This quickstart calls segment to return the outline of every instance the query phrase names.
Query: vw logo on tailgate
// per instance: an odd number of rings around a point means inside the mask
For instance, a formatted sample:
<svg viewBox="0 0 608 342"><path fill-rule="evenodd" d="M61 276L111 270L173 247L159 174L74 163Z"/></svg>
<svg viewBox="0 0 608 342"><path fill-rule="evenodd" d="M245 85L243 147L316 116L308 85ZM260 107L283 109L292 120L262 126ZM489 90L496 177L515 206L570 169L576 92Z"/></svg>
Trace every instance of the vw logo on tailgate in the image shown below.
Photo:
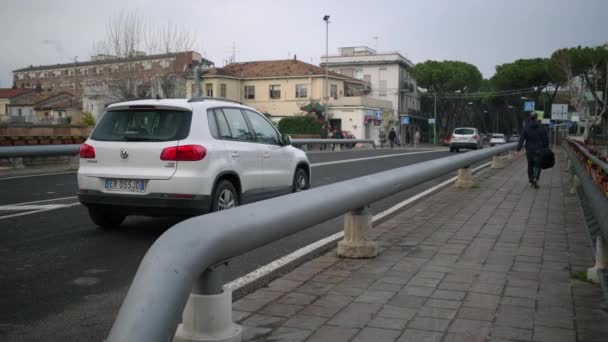
<svg viewBox="0 0 608 342"><path fill-rule="evenodd" d="M120 151L120 155L122 159L127 159L129 156L129 154L126 148L122 148Z"/></svg>

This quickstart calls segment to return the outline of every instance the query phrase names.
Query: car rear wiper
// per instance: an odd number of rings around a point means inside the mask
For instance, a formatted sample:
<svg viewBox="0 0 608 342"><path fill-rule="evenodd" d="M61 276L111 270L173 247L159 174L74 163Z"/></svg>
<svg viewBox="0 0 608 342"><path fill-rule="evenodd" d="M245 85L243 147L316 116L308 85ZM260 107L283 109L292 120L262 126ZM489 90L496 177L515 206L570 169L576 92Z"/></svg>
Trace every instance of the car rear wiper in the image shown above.
<svg viewBox="0 0 608 342"><path fill-rule="evenodd" d="M134 135L126 135L122 138L126 141L163 141L163 139L161 139L150 137Z"/></svg>

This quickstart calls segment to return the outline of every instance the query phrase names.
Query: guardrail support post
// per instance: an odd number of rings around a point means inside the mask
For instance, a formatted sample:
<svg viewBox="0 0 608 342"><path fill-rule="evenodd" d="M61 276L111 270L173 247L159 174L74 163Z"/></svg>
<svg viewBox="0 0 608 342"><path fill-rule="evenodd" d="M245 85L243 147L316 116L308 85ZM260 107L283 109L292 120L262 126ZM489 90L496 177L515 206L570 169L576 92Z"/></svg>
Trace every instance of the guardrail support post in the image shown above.
<svg viewBox="0 0 608 342"><path fill-rule="evenodd" d="M574 195L577 193L577 189L580 183L580 181L577 175L573 175L572 178L572 183L569 192L570 195Z"/></svg>
<svg viewBox="0 0 608 342"><path fill-rule="evenodd" d="M472 188L475 186L472 173L470 167L466 167L458 170L458 178L455 184L456 187L465 189Z"/></svg>
<svg viewBox="0 0 608 342"><path fill-rule="evenodd" d="M217 267L211 268L206 270L196 283L184 309L182 322L178 327L173 342L238 342L242 341L242 327L232 322L232 291L222 286L223 282L223 265Z"/></svg>
<svg viewBox="0 0 608 342"><path fill-rule="evenodd" d="M594 267L588 269L587 274L588 279L595 283L599 283L600 272L608 266L608 244L599 233L596 238L595 259L595 263Z"/></svg>
<svg viewBox="0 0 608 342"><path fill-rule="evenodd" d="M369 240L369 231L372 226L372 216L366 208L361 208L359 209L345 214L344 233L344 239L338 243L338 256L349 258L371 258L377 256L378 252L378 247L376 242Z"/></svg>
<svg viewBox="0 0 608 342"><path fill-rule="evenodd" d="M514 154L513 150L509 150L507 158L507 160L513 160L514 158Z"/></svg>
<svg viewBox="0 0 608 342"><path fill-rule="evenodd" d="M504 161L502 157L500 155L496 155L494 156L493 157L491 167L493 169L501 169L505 167Z"/></svg>
<svg viewBox="0 0 608 342"><path fill-rule="evenodd" d="M572 169L572 162L570 158L567 158L567 161L565 171L571 171Z"/></svg>
<svg viewBox="0 0 608 342"><path fill-rule="evenodd" d="M13 167L16 169L24 169L25 167L23 163L23 158L21 157L14 157L16 158L12 158Z"/></svg>

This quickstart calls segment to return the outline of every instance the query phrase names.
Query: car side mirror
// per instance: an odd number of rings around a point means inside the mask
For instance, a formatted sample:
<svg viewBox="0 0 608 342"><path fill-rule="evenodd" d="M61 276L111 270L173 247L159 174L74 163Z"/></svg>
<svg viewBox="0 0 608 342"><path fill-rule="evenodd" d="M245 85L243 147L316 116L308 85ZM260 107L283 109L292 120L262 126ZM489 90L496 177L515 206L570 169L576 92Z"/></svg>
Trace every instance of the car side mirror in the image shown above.
<svg viewBox="0 0 608 342"><path fill-rule="evenodd" d="M292 141L291 143L291 137L288 135L285 134L283 135L282 136L283 145L286 146L291 145Z"/></svg>

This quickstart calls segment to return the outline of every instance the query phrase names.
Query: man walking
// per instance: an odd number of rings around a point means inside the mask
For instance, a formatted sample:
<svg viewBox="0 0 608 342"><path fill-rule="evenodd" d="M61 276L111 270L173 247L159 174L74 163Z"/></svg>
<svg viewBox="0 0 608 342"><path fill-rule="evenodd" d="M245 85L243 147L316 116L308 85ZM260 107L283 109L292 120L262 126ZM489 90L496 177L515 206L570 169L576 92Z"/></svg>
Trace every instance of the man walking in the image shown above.
<svg viewBox="0 0 608 342"><path fill-rule="evenodd" d="M386 134L383 128L380 129L379 138L380 143L382 150L384 145L384 144L386 140Z"/></svg>
<svg viewBox="0 0 608 342"><path fill-rule="evenodd" d="M541 171L540 153L543 148L548 148L549 144L547 133L544 128L538 122L536 113L532 112L528 123L524 129L523 133L520 137L517 149L518 152L520 152L525 142L526 155L528 163L528 178L533 187L537 189L539 188L538 183Z"/></svg>
<svg viewBox="0 0 608 342"><path fill-rule="evenodd" d="M396 132L395 131L392 127L388 137L390 142L391 149L392 149L395 143L396 138L397 138Z"/></svg>
<svg viewBox="0 0 608 342"><path fill-rule="evenodd" d="M417 128L414 136L414 147L417 148L419 143L420 143L420 139L421 137L420 133L418 129Z"/></svg>
<svg viewBox="0 0 608 342"><path fill-rule="evenodd" d="M328 129L326 125L323 125L320 132L321 139L327 139L328 137ZM327 149L327 145L324 143L322 143L321 146L321 150L325 150Z"/></svg>

